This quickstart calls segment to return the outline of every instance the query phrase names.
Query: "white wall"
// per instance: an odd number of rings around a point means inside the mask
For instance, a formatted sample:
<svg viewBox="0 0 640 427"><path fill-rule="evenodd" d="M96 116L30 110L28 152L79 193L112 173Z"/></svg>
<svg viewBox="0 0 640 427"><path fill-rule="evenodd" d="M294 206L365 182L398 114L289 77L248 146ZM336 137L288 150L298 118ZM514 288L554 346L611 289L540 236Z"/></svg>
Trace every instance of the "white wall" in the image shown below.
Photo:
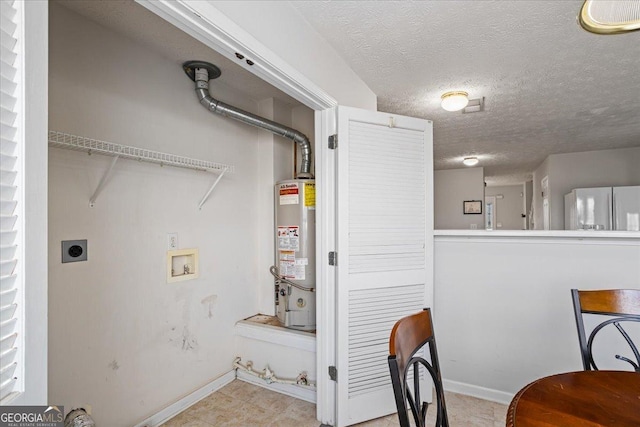
<svg viewBox="0 0 640 427"><path fill-rule="evenodd" d="M224 177L200 212L196 205L216 176L211 174L121 160L94 208L88 207L88 200L112 159L57 149L50 149L49 192L49 401L72 407L91 405L98 426L130 426L230 370L235 354L234 322L257 312L256 279L265 273L258 269L258 228L259 130L209 113L196 101L192 83L177 64L51 2L49 128L75 134L235 165L236 171ZM166 284L165 258L168 232L178 232L180 248L200 248L200 279ZM88 242L88 262L60 264L60 240L87 238ZM227 90L219 96L249 111L258 112L258 105Z"/></svg>
<svg viewBox="0 0 640 427"><path fill-rule="evenodd" d="M334 98L342 105L372 110L377 110L377 97L327 42L304 19L288 2L276 1L215 1L211 3L223 13L277 55ZM194 2L193 7L199 8L198 2ZM206 14L205 8L201 8L201 13Z"/></svg>
<svg viewBox="0 0 640 427"><path fill-rule="evenodd" d="M524 212L524 188L521 183L520 185L514 185L487 187L485 189L485 196L502 196L496 198L495 216L496 228L507 230L522 230L524 224L522 216Z"/></svg>
<svg viewBox="0 0 640 427"><path fill-rule="evenodd" d="M460 169L440 170L434 172L434 229L469 229L472 223L479 229L484 229L484 215L463 215L463 200L481 200L484 213L484 172L482 167Z"/></svg>
<svg viewBox="0 0 640 427"><path fill-rule="evenodd" d="M555 373L582 370L570 289L640 288L640 238L630 239L535 237L535 232L525 232L527 237L509 238L495 230L480 236L451 236L437 235L435 241L435 322L440 360L443 376L450 389L508 402L519 389L535 379ZM618 369L627 369L623 362L619 362ZM623 352L628 353L628 347L622 346Z"/></svg>

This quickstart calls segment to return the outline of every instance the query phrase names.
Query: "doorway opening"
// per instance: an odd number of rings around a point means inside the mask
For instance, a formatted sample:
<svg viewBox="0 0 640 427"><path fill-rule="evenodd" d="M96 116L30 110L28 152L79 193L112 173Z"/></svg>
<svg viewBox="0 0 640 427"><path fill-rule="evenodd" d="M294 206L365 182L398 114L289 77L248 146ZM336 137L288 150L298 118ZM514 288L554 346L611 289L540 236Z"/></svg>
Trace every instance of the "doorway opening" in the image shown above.
<svg viewBox="0 0 640 427"><path fill-rule="evenodd" d="M495 230L496 206L496 196L486 196L485 199L485 230Z"/></svg>

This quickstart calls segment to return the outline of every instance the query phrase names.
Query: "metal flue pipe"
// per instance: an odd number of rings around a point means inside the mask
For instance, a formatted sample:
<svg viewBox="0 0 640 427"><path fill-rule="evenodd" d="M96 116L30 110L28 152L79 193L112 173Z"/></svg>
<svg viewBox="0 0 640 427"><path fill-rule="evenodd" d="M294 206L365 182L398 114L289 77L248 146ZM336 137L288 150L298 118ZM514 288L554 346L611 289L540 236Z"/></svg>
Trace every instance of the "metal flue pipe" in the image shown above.
<svg viewBox="0 0 640 427"><path fill-rule="evenodd" d="M209 93L209 80L219 77L221 73L217 67L209 63L197 61L190 61L183 64L183 67L188 76L194 80L196 84L196 94L200 103L210 111L242 122L257 127L267 130L275 134L291 140L299 144L301 155L301 167L297 177L303 179L307 178L311 179L313 176L310 171L311 163L311 148L309 140L306 135L296 130L281 124L224 103L211 97Z"/></svg>

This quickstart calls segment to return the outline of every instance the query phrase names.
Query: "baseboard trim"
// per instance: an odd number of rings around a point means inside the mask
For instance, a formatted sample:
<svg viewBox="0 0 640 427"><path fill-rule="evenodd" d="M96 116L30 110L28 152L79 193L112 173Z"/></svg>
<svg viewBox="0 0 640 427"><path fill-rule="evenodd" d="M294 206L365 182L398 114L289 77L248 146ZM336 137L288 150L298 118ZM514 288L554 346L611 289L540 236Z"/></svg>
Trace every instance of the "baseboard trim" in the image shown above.
<svg viewBox="0 0 640 427"><path fill-rule="evenodd" d="M513 394L501 391L464 383L443 379L443 388L447 391L475 397L482 399L499 403L509 405L514 396Z"/></svg>
<svg viewBox="0 0 640 427"><path fill-rule="evenodd" d="M273 383L269 384L265 381L239 369L237 372L237 379L277 392L312 403L316 403L316 391L317 390L290 384Z"/></svg>
<svg viewBox="0 0 640 427"><path fill-rule="evenodd" d="M146 419L140 423L135 425L135 427L155 427L159 426L194 404L233 381L236 377L236 370L231 370L197 390L191 393Z"/></svg>

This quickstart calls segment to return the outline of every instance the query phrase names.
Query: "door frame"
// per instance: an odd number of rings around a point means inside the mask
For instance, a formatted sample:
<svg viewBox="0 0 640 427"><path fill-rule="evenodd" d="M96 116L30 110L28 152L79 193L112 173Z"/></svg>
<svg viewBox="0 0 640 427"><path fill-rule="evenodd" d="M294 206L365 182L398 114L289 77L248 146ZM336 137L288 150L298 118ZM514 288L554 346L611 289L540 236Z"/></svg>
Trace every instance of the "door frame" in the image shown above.
<svg viewBox="0 0 640 427"><path fill-rule="evenodd" d="M231 20L210 3L194 0L134 0L139 4L242 67L315 111L315 143L316 181L318 190L316 204L316 271L317 283L324 286L317 286L316 376L317 390L316 410L318 420L324 424L333 425L335 417L335 383L328 378L328 367L335 364L335 268L328 265L327 256L329 251L335 250L335 233L336 229L335 214L335 153L323 142L336 131L336 115L337 100ZM254 61L250 67L243 61L237 61L236 52L241 52Z"/></svg>
<svg viewBox="0 0 640 427"><path fill-rule="evenodd" d="M488 206L490 202L492 206L491 209L491 214L492 226L491 230L497 229L496 220L497 216L496 212L497 208L496 203L496 196L486 196L484 201L485 205L485 212L484 216L485 216L484 220L485 224L484 229L488 231L488 224L486 218L489 213L489 209Z"/></svg>
<svg viewBox="0 0 640 427"><path fill-rule="evenodd" d="M545 175L541 180L542 208L542 218L543 230L550 230L550 209L549 202L550 204L549 192L549 176Z"/></svg>

